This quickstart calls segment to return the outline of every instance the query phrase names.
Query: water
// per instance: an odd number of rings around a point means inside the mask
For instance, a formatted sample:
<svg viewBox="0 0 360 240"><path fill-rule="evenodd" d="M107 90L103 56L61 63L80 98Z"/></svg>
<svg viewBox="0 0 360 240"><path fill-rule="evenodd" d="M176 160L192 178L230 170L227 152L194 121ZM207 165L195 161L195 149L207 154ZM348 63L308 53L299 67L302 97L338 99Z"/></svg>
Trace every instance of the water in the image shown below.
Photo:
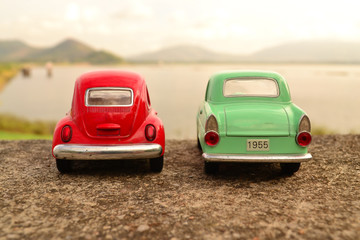
<svg viewBox="0 0 360 240"><path fill-rule="evenodd" d="M201 101L204 97L206 85L209 78L215 72L225 70L267 70L279 72L287 79L290 87L293 102L306 111L312 121L314 127L324 127L339 133L360 133L360 98L358 92L360 88L360 65L275 65L267 64L261 65L251 64L247 65L235 64L200 64L198 65L128 65L100 67L96 66L60 66L54 68L53 76L49 78L46 74L45 68L32 68L31 76L26 78L19 74L12 80L0 94L0 113L8 113L33 120L49 120L58 121L70 109L75 79L84 72L102 69L117 69L133 71L138 73L145 77L148 87L152 104L157 111L159 117L163 120L167 138L177 139L182 138L195 138L196 132L196 112Z"/></svg>

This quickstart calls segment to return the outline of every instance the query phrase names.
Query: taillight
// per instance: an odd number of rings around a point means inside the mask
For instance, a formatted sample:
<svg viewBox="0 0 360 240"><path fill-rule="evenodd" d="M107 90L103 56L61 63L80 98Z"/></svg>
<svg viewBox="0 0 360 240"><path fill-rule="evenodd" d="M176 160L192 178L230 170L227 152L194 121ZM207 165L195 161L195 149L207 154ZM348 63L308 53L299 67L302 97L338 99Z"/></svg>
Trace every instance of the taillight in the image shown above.
<svg viewBox="0 0 360 240"><path fill-rule="evenodd" d="M312 138L311 134L309 132L303 131L305 132L301 132L297 134L296 139L296 140L298 144L299 145L303 147L304 147L308 146L311 142Z"/></svg>
<svg viewBox="0 0 360 240"><path fill-rule="evenodd" d="M68 125L67 125L63 127L61 133L61 138L63 142L69 142L71 140L72 136L72 130L70 126Z"/></svg>
<svg viewBox="0 0 360 240"><path fill-rule="evenodd" d="M215 146L219 141L219 136L217 132L213 131L210 131L206 133L204 137L205 143L210 146Z"/></svg>
<svg viewBox="0 0 360 240"><path fill-rule="evenodd" d="M146 124L145 131L145 136L148 141L152 141L155 140L156 136L156 129L152 124L148 124L147 126Z"/></svg>

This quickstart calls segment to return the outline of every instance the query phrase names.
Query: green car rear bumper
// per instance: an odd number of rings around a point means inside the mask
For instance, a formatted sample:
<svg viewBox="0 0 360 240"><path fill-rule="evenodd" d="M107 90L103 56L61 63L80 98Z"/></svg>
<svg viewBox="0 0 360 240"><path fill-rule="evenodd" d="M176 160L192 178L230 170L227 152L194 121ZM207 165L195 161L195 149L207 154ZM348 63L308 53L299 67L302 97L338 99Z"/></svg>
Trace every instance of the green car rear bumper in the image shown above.
<svg viewBox="0 0 360 240"><path fill-rule="evenodd" d="M310 153L302 154L261 154L257 155L253 154L213 154L203 153L202 156L205 161L210 162L257 162L262 163L260 162L277 163L292 163L303 162L308 161L312 159L312 155Z"/></svg>

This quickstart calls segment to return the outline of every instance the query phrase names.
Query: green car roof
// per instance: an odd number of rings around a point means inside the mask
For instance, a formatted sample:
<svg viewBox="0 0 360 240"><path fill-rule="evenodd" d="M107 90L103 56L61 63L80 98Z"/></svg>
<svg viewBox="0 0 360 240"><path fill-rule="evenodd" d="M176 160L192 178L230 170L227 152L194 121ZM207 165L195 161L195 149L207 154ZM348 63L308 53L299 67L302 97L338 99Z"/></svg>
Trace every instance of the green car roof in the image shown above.
<svg viewBox="0 0 360 240"><path fill-rule="evenodd" d="M225 72L220 72L212 75L208 83L205 99L206 101L214 103L225 103L251 101L262 101L264 100L268 102L288 103L291 102L291 99L288 85L284 78L276 72L254 71L227 71ZM276 81L278 85L279 89L279 95L276 97L257 97L250 96L224 97L223 91L224 81L231 79L237 79L239 78L259 78L272 79Z"/></svg>

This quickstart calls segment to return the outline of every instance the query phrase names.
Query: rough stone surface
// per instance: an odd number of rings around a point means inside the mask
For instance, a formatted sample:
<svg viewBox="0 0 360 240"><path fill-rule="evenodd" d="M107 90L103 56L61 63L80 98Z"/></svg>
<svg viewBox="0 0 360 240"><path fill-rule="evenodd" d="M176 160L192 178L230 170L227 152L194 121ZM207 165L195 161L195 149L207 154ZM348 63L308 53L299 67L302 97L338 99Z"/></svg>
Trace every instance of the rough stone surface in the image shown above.
<svg viewBox="0 0 360 240"><path fill-rule="evenodd" d="M360 135L334 135L330 136L315 137L310 149L314 159L302 165L298 173L290 177L281 175L279 164L221 164L219 174L212 176L206 175L203 170L203 163L195 141L167 141L164 171L159 174L151 173L147 161L110 161L76 162L72 174L60 174L51 155L51 142L39 140L33 141L0 141L0 239L175 239L360 239Z"/></svg>

